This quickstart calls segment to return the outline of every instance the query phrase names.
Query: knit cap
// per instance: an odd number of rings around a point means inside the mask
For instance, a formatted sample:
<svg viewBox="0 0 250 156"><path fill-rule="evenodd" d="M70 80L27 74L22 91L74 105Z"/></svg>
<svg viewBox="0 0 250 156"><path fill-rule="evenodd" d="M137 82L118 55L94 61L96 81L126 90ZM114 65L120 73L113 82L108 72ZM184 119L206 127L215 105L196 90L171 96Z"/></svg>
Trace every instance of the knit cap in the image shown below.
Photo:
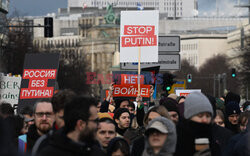
<svg viewBox="0 0 250 156"><path fill-rule="evenodd" d="M186 119L190 119L191 117L200 113L207 112L209 112L213 117L213 109L211 104L208 99L203 93L199 92L192 92L187 96L185 101L184 104L184 116Z"/></svg>
<svg viewBox="0 0 250 156"><path fill-rule="evenodd" d="M177 105L178 105L177 101L173 99L168 97L169 98L163 98L165 99L160 101L160 105L162 105L169 111L173 111L179 113L179 111Z"/></svg>
<svg viewBox="0 0 250 156"><path fill-rule="evenodd" d="M231 101L226 104L228 105L225 105L225 111L227 116L229 116L233 114L240 114L241 113L239 105L240 104L235 101Z"/></svg>

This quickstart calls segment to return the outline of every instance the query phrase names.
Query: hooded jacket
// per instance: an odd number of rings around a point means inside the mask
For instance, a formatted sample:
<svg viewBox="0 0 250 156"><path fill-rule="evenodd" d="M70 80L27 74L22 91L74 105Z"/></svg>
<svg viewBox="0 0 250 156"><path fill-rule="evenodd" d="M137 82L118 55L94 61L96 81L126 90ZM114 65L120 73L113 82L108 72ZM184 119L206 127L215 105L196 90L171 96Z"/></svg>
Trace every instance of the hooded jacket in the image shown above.
<svg viewBox="0 0 250 156"><path fill-rule="evenodd" d="M166 139L164 144L162 148L158 154L154 154L153 150L149 143L148 138L149 140L148 136L145 136L145 147L143 152L143 156L172 156L175 151L177 139L176 132L175 124L169 119L162 117L157 117L151 121L147 127L147 130L154 122L158 121L162 123L166 126L168 131L167 135L167 139Z"/></svg>

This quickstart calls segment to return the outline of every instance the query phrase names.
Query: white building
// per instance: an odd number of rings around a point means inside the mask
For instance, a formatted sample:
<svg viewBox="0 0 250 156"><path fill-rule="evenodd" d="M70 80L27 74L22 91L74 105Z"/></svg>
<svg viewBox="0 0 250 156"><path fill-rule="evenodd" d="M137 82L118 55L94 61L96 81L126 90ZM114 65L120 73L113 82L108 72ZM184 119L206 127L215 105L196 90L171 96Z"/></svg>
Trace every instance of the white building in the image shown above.
<svg viewBox="0 0 250 156"><path fill-rule="evenodd" d="M97 7L101 8L105 7L109 4L113 3L114 7L123 7L127 8L136 7L138 3L142 5L145 8L155 8L155 9L160 11L160 13L166 13L168 17L192 17L197 15L197 4L197 0L68 0L68 7Z"/></svg>

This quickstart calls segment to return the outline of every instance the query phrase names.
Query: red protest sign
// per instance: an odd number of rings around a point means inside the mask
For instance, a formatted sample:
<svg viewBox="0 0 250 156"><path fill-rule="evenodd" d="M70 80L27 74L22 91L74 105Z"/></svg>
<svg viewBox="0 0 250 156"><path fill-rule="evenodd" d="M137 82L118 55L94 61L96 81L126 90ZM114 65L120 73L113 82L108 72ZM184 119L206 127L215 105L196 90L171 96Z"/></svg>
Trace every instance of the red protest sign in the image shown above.
<svg viewBox="0 0 250 156"><path fill-rule="evenodd" d="M22 110L23 108L27 106L32 107L37 100L46 99L51 98L53 95L55 90L56 84L56 80L58 71L59 61L59 54L57 53L30 53L25 56L22 78L22 79L19 97L18 106L18 111Z"/></svg>
<svg viewBox="0 0 250 156"><path fill-rule="evenodd" d="M41 98L50 98L54 95L53 94L54 87L45 87L41 88L22 88L20 94L20 99L26 99Z"/></svg>
<svg viewBox="0 0 250 156"><path fill-rule="evenodd" d="M122 47L131 47L146 46L157 46L157 36L155 35L151 35L153 36L125 36L121 37L122 43Z"/></svg>
<svg viewBox="0 0 250 156"><path fill-rule="evenodd" d="M128 74L121 74L121 84L138 84L138 75ZM140 84L144 84L144 75L140 75Z"/></svg>
<svg viewBox="0 0 250 156"><path fill-rule="evenodd" d="M124 35L144 35L151 36L155 34L155 26L149 25L125 25L124 28Z"/></svg>
<svg viewBox="0 0 250 156"><path fill-rule="evenodd" d="M138 93L138 85L130 85L126 84L124 85L114 85L113 97L137 97ZM150 85L141 85L140 88L141 86L140 90L142 98L143 97L148 97L146 98L150 97Z"/></svg>
<svg viewBox="0 0 250 156"><path fill-rule="evenodd" d="M54 87L48 87L48 79L56 79L56 75L57 69L24 69L23 79L29 79L28 88L22 88L20 92L20 99L26 99L43 98L50 98L54 95L53 94Z"/></svg>
<svg viewBox="0 0 250 156"><path fill-rule="evenodd" d="M155 26L151 25L124 25L124 35L128 35L126 36L122 36L121 39L122 47L130 47L147 46L157 46L157 37L155 34Z"/></svg>

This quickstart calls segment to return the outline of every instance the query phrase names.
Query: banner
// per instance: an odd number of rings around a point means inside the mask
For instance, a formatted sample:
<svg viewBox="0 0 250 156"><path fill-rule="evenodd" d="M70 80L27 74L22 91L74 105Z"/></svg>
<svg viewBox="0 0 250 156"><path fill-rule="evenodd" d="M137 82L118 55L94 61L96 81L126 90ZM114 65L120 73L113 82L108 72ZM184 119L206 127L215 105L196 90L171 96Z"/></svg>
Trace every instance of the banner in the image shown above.
<svg viewBox="0 0 250 156"><path fill-rule="evenodd" d="M113 97L137 97L138 93L138 85L131 85L125 84L127 85L114 85ZM141 85L141 96L145 98L149 98L150 96L150 85Z"/></svg>
<svg viewBox="0 0 250 156"><path fill-rule="evenodd" d="M3 102L9 103L13 106L14 104L18 104L19 95L21 83L21 77L13 77L5 76L1 76L0 81L0 103Z"/></svg>
<svg viewBox="0 0 250 156"><path fill-rule="evenodd" d="M24 63L24 67L20 92L18 110L19 110L27 105L33 105L37 100L41 99L45 99L52 98L52 97L54 93L54 87L55 87L58 70L59 62L59 54L53 53L48 53L44 54L38 53L40 54L26 54Z"/></svg>

